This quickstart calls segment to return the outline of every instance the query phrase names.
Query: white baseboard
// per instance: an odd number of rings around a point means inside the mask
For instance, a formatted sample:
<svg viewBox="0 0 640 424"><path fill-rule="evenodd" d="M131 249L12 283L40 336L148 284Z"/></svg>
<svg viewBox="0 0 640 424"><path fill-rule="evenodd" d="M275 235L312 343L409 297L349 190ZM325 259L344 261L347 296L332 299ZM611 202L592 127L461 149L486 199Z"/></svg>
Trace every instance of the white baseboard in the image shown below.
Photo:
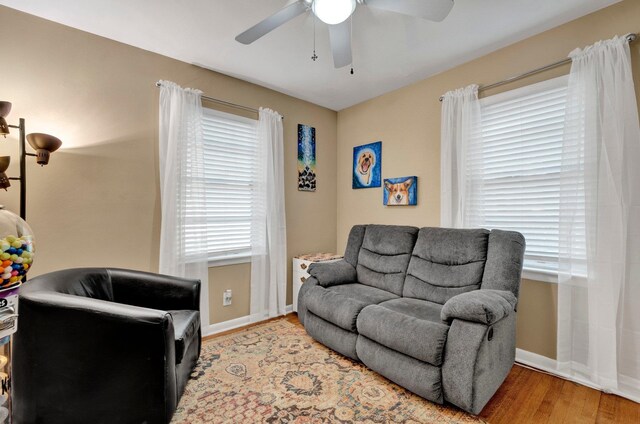
<svg viewBox="0 0 640 424"><path fill-rule="evenodd" d="M202 337L213 335L222 332L234 329L248 325L252 323L251 321L250 314L245 316L230 320L215 324L210 325L205 329L204 327L202 330ZM285 313L288 314L293 312L293 305L287 305L285 309Z"/></svg>
<svg viewBox="0 0 640 424"><path fill-rule="evenodd" d="M601 387L587 380L571 375L559 370L557 361L553 359L531 352L516 348L516 362L529 367L534 368L557 377L577 383L606 393L612 393L631 400L640 403L640 397L626 391L614 390L613 391L605 390ZM637 380L629 381L623 378L619 382L637 390L639 386Z"/></svg>
<svg viewBox="0 0 640 424"><path fill-rule="evenodd" d="M516 356L515 358L516 362L532 367L540 369L547 372L556 372L557 365L557 361L548 357L524 350L522 349L516 348Z"/></svg>

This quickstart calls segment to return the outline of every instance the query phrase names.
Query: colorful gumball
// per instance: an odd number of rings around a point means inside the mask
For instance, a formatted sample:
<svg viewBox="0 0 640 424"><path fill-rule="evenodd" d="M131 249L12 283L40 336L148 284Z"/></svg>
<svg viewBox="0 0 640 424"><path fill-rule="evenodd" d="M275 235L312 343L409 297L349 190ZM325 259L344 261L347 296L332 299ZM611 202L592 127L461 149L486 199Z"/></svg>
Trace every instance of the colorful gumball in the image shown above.
<svg viewBox="0 0 640 424"><path fill-rule="evenodd" d="M26 274L32 262L33 254L33 245L30 239L19 237L11 236L0 239L0 287L6 288L24 280Z"/></svg>
<svg viewBox="0 0 640 424"><path fill-rule="evenodd" d="M0 288L4 290L13 288L26 281L26 275L32 266L35 249L33 241L33 233L28 224L24 220L14 213L7 210L0 206Z"/></svg>

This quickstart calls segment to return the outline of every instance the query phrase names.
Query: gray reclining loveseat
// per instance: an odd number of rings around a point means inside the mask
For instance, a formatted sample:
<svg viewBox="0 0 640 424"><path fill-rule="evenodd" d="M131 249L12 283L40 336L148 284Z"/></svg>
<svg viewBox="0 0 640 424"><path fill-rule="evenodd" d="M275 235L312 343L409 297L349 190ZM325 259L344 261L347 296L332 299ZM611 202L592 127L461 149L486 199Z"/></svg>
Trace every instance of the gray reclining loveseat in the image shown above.
<svg viewBox="0 0 640 424"><path fill-rule="evenodd" d="M478 414L503 382L514 363L515 349L516 306L521 277L525 240L521 234L509 231L474 229L419 228L404 226L358 225L351 230L343 261L313 264L309 271L311 277L301 287L298 302L298 316L308 333L319 342L344 355L363 363L373 370L422 397L438 403L449 402L473 414Z"/></svg>

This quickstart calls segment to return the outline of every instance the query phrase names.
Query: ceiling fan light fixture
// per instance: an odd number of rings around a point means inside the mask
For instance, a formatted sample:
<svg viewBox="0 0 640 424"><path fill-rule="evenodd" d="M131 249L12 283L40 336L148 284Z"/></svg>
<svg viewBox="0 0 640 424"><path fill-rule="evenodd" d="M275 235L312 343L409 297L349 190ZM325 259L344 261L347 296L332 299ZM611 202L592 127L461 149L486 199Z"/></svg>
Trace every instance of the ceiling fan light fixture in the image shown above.
<svg viewBox="0 0 640 424"><path fill-rule="evenodd" d="M355 10L356 6L356 0L313 0L312 9L314 14L322 21L330 25L335 25L343 22L351 16Z"/></svg>

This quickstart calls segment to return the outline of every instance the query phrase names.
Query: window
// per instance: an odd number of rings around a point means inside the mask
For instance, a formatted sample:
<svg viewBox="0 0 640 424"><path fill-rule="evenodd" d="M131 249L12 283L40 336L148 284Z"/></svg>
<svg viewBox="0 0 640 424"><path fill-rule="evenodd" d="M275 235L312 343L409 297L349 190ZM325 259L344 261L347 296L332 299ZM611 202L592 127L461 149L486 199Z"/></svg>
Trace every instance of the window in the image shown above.
<svg viewBox="0 0 640 424"><path fill-rule="evenodd" d="M527 242L524 262L525 276L552 281L558 269L559 239L560 173L561 168L565 109L567 97L567 76L482 99L482 138L472 143L467 154L468 199L467 221L470 226L520 231L525 237ZM578 249L584 249L584 239L578 241ZM584 216L574 217L584 223Z"/></svg>
<svg viewBox="0 0 640 424"><path fill-rule="evenodd" d="M206 210L195 212L205 214L209 231L207 242L210 261L218 264L244 262L251 256L251 237L253 165L257 144L257 120L250 119L205 108L203 120L204 157L205 167L204 171L206 199Z"/></svg>

